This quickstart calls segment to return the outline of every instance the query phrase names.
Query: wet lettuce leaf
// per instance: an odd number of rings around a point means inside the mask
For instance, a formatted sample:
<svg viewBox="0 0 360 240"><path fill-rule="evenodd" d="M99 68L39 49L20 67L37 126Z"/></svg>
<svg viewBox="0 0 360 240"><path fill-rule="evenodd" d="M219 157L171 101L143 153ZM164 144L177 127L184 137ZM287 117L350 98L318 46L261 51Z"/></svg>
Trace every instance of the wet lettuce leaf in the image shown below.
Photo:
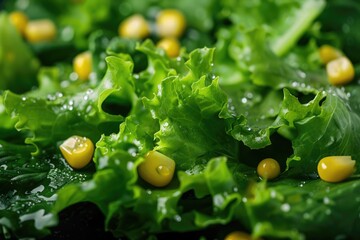
<svg viewBox="0 0 360 240"><path fill-rule="evenodd" d="M171 76L161 75L162 71L169 68L169 63L152 65L162 59L150 57L148 62L156 69L149 81L160 85L150 85L149 91L154 92L153 97L140 96L129 115L121 125L119 134L104 136L97 144L95 159L97 170L93 179L81 184L69 185L61 190L55 208L56 212L72 204L83 201L91 201L97 204L106 216L106 229L112 231L116 237L126 236L134 239L154 234L171 231L180 232L198 230L214 224L225 224L238 219L255 236L301 239L306 235L317 236L322 235L324 225L319 224L320 228L313 228L312 221L319 222L326 218L329 212L336 214L349 211L347 206L329 205L329 210L319 213L328 202L336 202L351 196L357 191L356 178L336 188L319 180L306 180L306 187L303 179L316 178L314 169L323 152L333 150L334 155L348 154L357 156L350 146L356 146L358 140L356 136L348 138L352 143L341 148L328 145L319 149L317 143L309 152L309 145L301 145L299 138L327 136L330 125L338 126L338 118L332 113L336 112L340 115L348 114L357 122L357 114L346 108L340 102L350 100L332 88L322 91L311 89L316 94L311 101L304 103L299 102L299 98L290 92L299 94L305 91L303 87L279 90L275 83L272 91L270 87L249 85L247 90L258 95L250 99L246 106L239 96L246 97L241 90L238 96L230 90L223 91L213 76L212 69L212 49L202 49L191 53L187 62L188 73L178 73L172 67ZM288 131L286 140L291 143L294 153L288 156L288 168L280 179L272 183L261 182L257 183L257 177L254 169L246 165L241 159L254 157L239 148L239 141L246 143L252 148L260 148L253 132L247 136L255 141L245 141L247 135L234 127L230 135L223 135L231 121L236 127L236 118L254 123L256 116L263 115L267 118L258 120L257 124L267 131L268 143L273 144L270 137L276 132ZM177 163L177 175L170 185L162 189L156 189L139 179L136 168L143 160L142 156L151 149L155 149L173 158ZM324 131L302 131L301 123L307 123L318 116L322 121L317 128ZM329 235L344 233L348 237L358 234L355 227L341 228L334 229ZM308 209L309 220L299 224L304 208ZM356 224L358 213L352 213L347 224ZM101 195L99 191L105 188L111 189L111 194ZM269 112L268 105L278 104L274 111ZM346 133L347 129L337 128L338 134ZM328 186L326 192L317 191L324 185ZM268 207L275 211L264 214ZM183 113L191 113L186 118ZM221 141L222 145L217 145L217 141ZM235 101L228 101L231 96ZM110 184L117 181L116 186ZM217 125L217 129L210 128Z"/></svg>
<svg viewBox="0 0 360 240"><path fill-rule="evenodd" d="M80 29L75 41L80 46L84 46L93 29L106 23L112 11L120 11L123 18L135 12L143 13L151 20L160 8L175 6L188 13L189 28L185 35L189 49L200 42L204 45L214 40L212 34L216 32L216 48L201 48L189 53L184 50L178 58L171 59L149 39L141 43L107 35L105 30L91 34L89 48L94 57L96 80L89 83L77 84L66 78L68 65L42 68L38 77L40 87L22 95L6 90L0 99L0 119L5 121L4 129L11 129L13 125L24 134L20 137L38 148L38 156L31 145L0 142L0 234L9 237L41 237L49 233L49 227L58 223L59 212L74 204L89 201L97 205L105 217L105 229L115 236L133 239L155 238L160 234L198 231L213 226L223 226L217 236L223 239L228 223L237 223L236 228L251 232L254 237L289 239L346 237L355 238L360 234L359 207L358 150L360 139L355 133L359 131L360 114L359 89L357 80L344 87L333 87L328 84L323 66L319 64L317 53L319 39L315 32L317 17L327 7L336 2L317 0L295 1L199 1L199 11L193 11L193 0L174 3L167 1L124 1L115 8L112 1L105 1L94 17L95 1L89 0L87 4L57 9L61 1L46 2L30 1L35 13L36 6L46 6L40 12L51 17L61 14L60 21ZM176 174L171 183L163 188L154 188L138 176L137 168L148 151L154 149L176 160ZM67 166L57 149L59 142L73 134L89 136L96 144L93 162L85 170L75 171ZM343 183L332 184L321 181L317 176L316 167L319 160L327 155L351 155L356 161L356 174ZM261 157L275 157L281 163L282 173L275 181L260 180L256 173L256 167ZM113 28L119 22L113 21L108 27ZM2 103L6 111L1 111ZM78 19L72 22L75 15Z"/></svg>
<svg viewBox="0 0 360 240"><path fill-rule="evenodd" d="M148 234L171 230L180 231L186 231L195 230L212 224L229 222L234 210L227 208L228 203L239 200L239 196L223 196L223 190L228 189L231 193L238 186L234 181L226 165L225 157L210 161L212 157L227 155L235 162L237 147L237 141L225 133L225 120L218 117L220 112L226 105L227 99L215 80L208 73L212 65L213 49L199 49L191 53L186 64L189 71L185 74L177 74L173 71L172 76L164 76L157 78L158 74L162 72L164 65L158 64L161 58L149 57L149 66L155 65L154 77L148 80L154 83L161 79L158 85L151 85L158 90L150 88L150 92L156 92L149 98L145 96L139 98L129 115L121 125L119 134L102 137L98 143L94 161L97 167L93 180L77 185L68 186L59 192L59 198L55 206L58 211L69 205L79 201L94 201L106 214L107 228L119 236L140 237L142 233ZM138 178L136 167L143 159L144 154L151 149L155 149L171 157L177 162L178 178L167 189L154 189ZM178 208L177 204L182 195L193 189L198 198L209 198L210 203L214 202L213 210L207 205L205 210L193 209L183 212ZM111 187L112 194L99 196L99 186L111 185L114 181L119 184ZM219 186L220 182L210 180L215 176L211 171L217 171L227 179ZM216 217L215 212L224 215L225 219ZM134 219L134 225L127 223L129 218ZM169 63L164 63L166 67L170 67ZM80 192L79 188L88 189ZM97 186L88 188L85 186ZM155 220L149 222L149 218Z"/></svg>
<svg viewBox="0 0 360 240"><path fill-rule="evenodd" d="M296 136L292 140L294 152L294 156L288 161L288 167L293 168L293 172L311 177L316 176L316 169L318 161L325 156L338 155L347 155L352 156L355 160L360 158L357 147L360 142L360 137L353 133L358 131L359 125L357 124L360 120L359 112L355 109L350 107L350 98L347 92L340 89L333 89L333 92L324 93L320 93L310 102L306 104L301 104L292 96L287 92L285 92L284 108L281 109L283 117L289 122L296 132ZM316 129L316 131L310 131L310 129ZM356 98L356 95L351 98ZM357 93L359 87L357 86Z"/></svg>
<svg viewBox="0 0 360 240"><path fill-rule="evenodd" d="M229 120L228 132L235 138L241 141L250 148L262 148L271 144L270 136L277 131L291 141L294 154L288 159L288 167L293 169L293 173L309 177L316 177L316 165L321 158L330 155L350 155L358 159L356 147L359 143L359 138L350 132L356 131L359 115L356 98L358 86L350 86L345 89L334 87L328 83L323 69L305 70L295 66L286 59L275 55L268 44L264 30L260 28L249 31L243 31L242 39L232 45L238 54L237 60L246 72L244 82L230 85L224 85L224 89L230 98L228 110L230 111L229 117L223 116ZM303 161L307 161L299 163L300 159L307 159ZM316 129L319 131L313 131L309 129Z"/></svg>
<svg viewBox="0 0 360 240"><path fill-rule="evenodd" d="M359 235L359 220L357 213L359 212L358 203L360 199L356 196L359 194L359 179L355 179L341 183L335 184L327 183L318 179L317 180L301 181L288 178L276 181L267 185L263 183L255 185L252 189L252 197L246 199L245 206L254 236L266 236L281 239L294 239L347 237L351 238ZM335 223L332 228L327 227L330 222ZM351 204L348 203L351 198ZM346 221L343 220L346 215Z"/></svg>
<svg viewBox="0 0 360 240"><path fill-rule="evenodd" d="M72 170L58 154L53 155L53 151L44 154L39 158L35 158L31 156L32 147L28 145L11 144L0 140L0 223L3 227L0 231L4 236L20 238L33 237L43 237L50 233L49 227L56 225L56 217L50 212L56 199L57 191L65 185L71 183L78 182L82 182L90 178L93 170L90 166L80 172Z"/></svg>
<svg viewBox="0 0 360 240"><path fill-rule="evenodd" d="M109 114L102 109L103 102L113 93L120 91L127 93L126 89L131 87L127 82L131 75L132 63L115 57L107 58L108 70L100 85L93 89L89 88L83 91L70 95L65 95L61 92L57 92L43 97L30 96L30 97L18 95L6 90L4 94L4 102L6 110L12 115L17 118L16 128L20 131L24 131L29 134L25 142L33 144L36 148L35 154L39 154L39 148L43 148L54 144L58 141L63 140L75 134L84 135L95 142L100 138L101 134L106 133L116 132L118 128L118 124L122 121L123 116Z"/></svg>
<svg viewBox="0 0 360 240"><path fill-rule="evenodd" d="M15 125L15 120L11 118L11 116L6 112L3 100L3 96L1 95L0 95L0 122L2 123L0 127L0 135L2 136L1 139L5 139L13 135L16 135L16 131L14 127Z"/></svg>

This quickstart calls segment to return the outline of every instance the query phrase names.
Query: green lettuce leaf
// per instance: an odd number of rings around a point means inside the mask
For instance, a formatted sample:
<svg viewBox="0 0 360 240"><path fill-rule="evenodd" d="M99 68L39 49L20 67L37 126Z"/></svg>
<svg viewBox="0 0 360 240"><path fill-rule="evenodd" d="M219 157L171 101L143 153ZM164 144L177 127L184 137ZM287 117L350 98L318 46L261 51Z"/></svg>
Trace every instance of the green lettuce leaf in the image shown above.
<svg viewBox="0 0 360 240"><path fill-rule="evenodd" d="M70 183L81 182L89 179L93 170L89 167L81 171L74 171L60 158L59 154L47 153L38 158L31 157L32 146L26 145L22 145L10 144L3 141L0 141L0 215L0 223L4 228L1 232L5 230L14 234L17 238L36 237L40 238L50 233L49 227L56 225L56 219L51 210L56 199L56 192L65 185Z"/></svg>
<svg viewBox="0 0 360 240"><path fill-rule="evenodd" d="M239 3L235 0L226 0L224 4L223 14L232 21L235 25L239 25L246 29L252 29L261 26L265 26L271 47L274 53L281 56L287 53L297 42L320 14L325 6L325 1L321 0L309 0L303 1L299 0L295 1L281 1L283 0L271 1L267 0L263 1L255 1Z"/></svg>
<svg viewBox="0 0 360 240"><path fill-rule="evenodd" d="M68 80L69 63L41 69L38 76L39 87L21 96L7 90L0 98L0 119L6 123L0 130L16 128L21 131L20 139L37 146L39 155L34 155L32 146L0 142L0 234L13 233L17 238L41 237L49 233L48 228L57 223L60 212L77 203L89 201L96 204L105 216L105 228L118 238L126 237L131 239L156 238L161 234L205 231L215 226L220 228L212 237L223 239L230 224L236 229L251 232L254 237L293 239L316 238L356 238L359 234L359 212L358 147L360 139L356 134L360 120L360 92L357 80L345 87L330 87L317 54L318 36L310 28L325 6L332 6L336 1L311 0L301 1L268 0L264 1L199 1L198 11L194 11L194 1L171 2L167 1L106 1L100 7L91 0L82 5L74 3L58 8L64 2L37 0L30 3L34 15L38 8L41 16L58 17L57 23L80 29L72 38L81 51L87 46L89 33L102 25L104 29L91 35L89 48L94 58L95 81L82 84ZM108 28L115 32L120 20L135 12L141 12L152 22L159 9L177 7L184 11L189 22L182 44L189 49L199 44L206 45L217 37L216 51L212 48L198 49L188 54L183 50L178 58L171 59L149 39L141 43L107 35ZM155 149L176 161L176 172L170 184L162 188L155 188L140 178L137 169L148 151ZM89 136L97 144L92 164L80 171L71 170L56 149L60 141L74 134ZM356 174L343 183L333 184L320 180L315 172L318 160L327 155L351 155L357 162ZM272 181L261 180L256 173L257 162L266 157L275 157L281 165L282 174Z"/></svg>
<svg viewBox="0 0 360 240"><path fill-rule="evenodd" d="M166 231L185 231L196 230L214 224L221 224L229 222L235 214L235 206L230 205L240 199L237 192L240 187L233 179L228 168L224 157L211 160L211 158L224 155L229 156L230 161L235 161L237 150L237 141L225 133L225 121L219 117L220 111L226 107L227 99L224 93L219 87L216 79L212 79L208 73L212 65L213 49L199 49L191 53L186 64L188 71L185 75L173 72L174 76L166 76L156 75L166 67L170 67L170 63L159 64L162 58L158 56L150 57L149 61L150 65L154 62L155 71L148 81L153 82L160 81L158 85L151 85L158 88L150 98L144 97L139 98L129 115L121 125L119 134L104 136L97 144L95 159L97 170L92 180L82 184L70 185L61 190L56 204L55 211L59 211L68 205L81 201L94 201L106 215L106 227L117 236L125 236L137 238L144 234L155 234ZM136 168L141 162L145 153L152 149L156 149L174 159L177 164L178 176L166 189L154 189L138 177ZM186 194L194 190L196 197L213 204L202 209L193 209L186 199L181 200L182 195ZM110 194L104 195L97 191L104 187L112 189ZM187 206L179 207L177 202L183 202ZM128 219L134 219L133 224L128 225ZM224 189L230 194L225 195ZM217 181L214 176L222 180ZM119 183L114 186L113 182Z"/></svg>
<svg viewBox="0 0 360 240"><path fill-rule="evenodd" d="M14 26L10 22L8 15L4 12L0 12L0 86L0 90L10 90L17 93L23 93L31 89L36 83L36 75L39 67L39 63L28 46L23 40L21 36Z"/></svg>
<svg viewBox="0 0 360 240"><path fill-rule="evenodd" d="M13 135L16 135L16 131L14 127L15 126L15 122L7 112L6 112L3 100L3 96L1 94L0 96L0 122L2 123L0 127L0 133L1 139L5 139Z"/></svg>
<svg viewBox="0 0 360 240"><path fill-rule="evenodd" d="M252 189L253 196L245 200L245 208L248 214L253 236L260 236L281 239L288 239L327 238L332 238L338 236L353 238L359 235L358 204L359 198L357 197L360 185L358 179L341 183L333 184L318 180L303 181L288 179L283 179L273 183L269 183L267 187L264 183L256 184ZM329 229L329 222L337 222Z"/></svg>
<svg viewBox="0 0 360 240"><path fill-rule="evenodd" d="M71 95L64 95L61 91L43 98L22 96L8 91L4 93L4 100L5 106L8 112L17 118L16 128L21 131L26 131L29 135L25 142L33 144L37 147L35 154L39 154L38 149L54 144L58 141L63 140L73 135L85 135L95 142L100 138L101 134L106 133L116 132L119 124L123 118L121 115L113 115L106 112L101 108L103 103L113 92L122 91L129 95L132 93L123 89L131 89L128 85L128 80L131 76L132 63L117 57L107 57L108 70L100 85L94 89L90 89Z"/></svg>
<svg viewBox="0 0 360 240"><path fill-rule="evenodd" d="M345 91L338 89L334 89L326 94L323 92L319 93L312 101L306 104L302 104L287 91L285 91L285 97L281 114L284 119L288 121L290 127L293 127L296 133L292 141L294 151L294 155L288 160L288 167L292 168L292 172L310 177L316 177L317 170L317 164L323 157L335 155L348 155L357 160L360 156L356 147L360 143L360 139L358 135L353 133L358 131L360 118L359 112L350 105L351 100ZM352 99L357 98L354 90ZM356 86L356 94L360 91ZM316 131L311 131L311 129L316 129Z"/></svg>

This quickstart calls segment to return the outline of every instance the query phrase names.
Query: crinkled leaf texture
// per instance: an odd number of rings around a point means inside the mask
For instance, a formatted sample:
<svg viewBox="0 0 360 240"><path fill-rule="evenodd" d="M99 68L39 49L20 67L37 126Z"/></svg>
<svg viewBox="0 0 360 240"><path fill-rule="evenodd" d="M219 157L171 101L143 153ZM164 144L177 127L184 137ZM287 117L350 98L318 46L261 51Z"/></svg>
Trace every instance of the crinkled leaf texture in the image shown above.
<svg viewBox="0 0 360 240"><path fill-rule="evenodd" d="M225 157L213 158L219 156L228 156L230 161L236 161L237 141L225 133L225 120L219 117L220 112L226 107L227 97L220 88L216 79L214 81L208 74L212 66L213 49L199 49L191 53L189 59L186 63L189 70L185 73L176 74L176 69L173 68L171 76L164 76L160 79L156 77L150 78L149 86L157 88L150 98L146 97L149 93L144 92L138 99L129 115L121 125L119 134L104 136L97 144L95 159L97 170L92 180L81 184L68 186L61 190L55 207L56 212L71 204L81 201L93 201L102 209L106 216L107 228L113 231L115 235L136 238L149 234L154 234L166 231L186 231L195 230L217 223L227 223L237 214L235 210L239 207L235 202L240 202L241 197L237 191L240 187L234 180L227 165ZM177 174L169 186L165 188L156 189L139 178L137 172L137 166L143 161L143 157L146 152L153 149L159 151L174 159L176 163ZM170 64L162 61L156 55L149 57L149 65L155 67L155 77L164 67L171 68ZM199 203L205 200L208 204L195 208L185 196L192 190L195 194L195 199L199 199ZM107 189L107 194L101 194L102 189ZM129 225L129 219L133 220Z"/></svg>
<svg viewBox="0 0 360 240"><path fill-rule="evenodd" d="M288 161L288 167L292 169L292 173L303 175L310 177L316 177L316 167L321 158L328 156L335 156L340 155L351 156L356 160L360 159L360 155L357 147L360 143L360 136L355 133L359 131L360 114L357 109L352 107L354 101L358 97L359 91L359 87L354 85L352 95L341 89L332 89L327 92L321 92L317 94L313 100L306 104L302 104L287 91L285 91L285 97L280 115L286 120L296 133L292 140L294 155Z"/></svg>
<svg viewBox="0 0 360 240"><path fill-rule="evenodd" d="M107 72L100 84L94 89L89 88L81 92L73 94L68 94L60 92L50 93L46 96L34 96L18 95L6 90L4 94L4 104L7 111L17 119L16 126L17 130L26 132L28 136L25 141L35 146L36 150L33 154L38 154L40 149L50 146L73 135L83 135L91 139L95 142L100 139L101 134L106 133L116 132L120 123L123 119L123 116L109 114L102 109L102 104L111 94L119 92L130 92L125 96L132 98L128 95L132 92L131 79L132 63L119 57L112 56L107 58L108 68Z"/></svg>
<svg viewBox="0 0 360 240"><path fill-rule="evenodd" d="M140 74L140 79L146 79L148 88L135 88L137 98L129 115L121 125L119 134L104 135L97 144L95 159L97 170L92 179L83 183L69 185L60 190L55 213L76 202L91 201L97 204L106 216L106 228L118 236L125 236L135 239L170 231L180 232L198 230L216 224L225 224L238 219L254 236L264 236L295 239L302 239L306 236L322 236L327 225L323 222L331 213L336 221L341 221L341 213L349 213L348 221L326 233L328 237L342 232L347 236L357 236L358 213L351 212L348 206L356 203L341 206L345 199L352 198L360 191L356 179L336 185L327 184L318 179L307 180L314 176L314 169L323 152L318 149L337 155L357 155L353 148L358 142L357 136L348 135L356 126L358 115L356 105L356 86L345 90L333 88L321 82L324 91L314 88L320 84L309 82L309 87L293 83L301 80L305 83L313 78L300 77L296 72L291 73L292 68L284 63L284 67L293 76L288 82L281 76L276 79L276 72L269 72L273 83L256 84L262 82L266 72L259 60L258 65L250 59L248 64L255 64L250 75L257 81L248 85L235 86L231 89L221 88L212 72L212 49L199 49L190 54L185 70L162 57L160 52L153 50L149 57L149 68ZM287 169L278 180L268 184L264 181L257 182L255 170L238 160L252 156L241 156L248 152L239 152L239 141L245 142L249 148L260 149L272 144L270 137L276 131L292 144L293 154L288 156ZM174 159L176 163L176 176L166 188L154 188L138 176L137 167L143 160L143 156L152 148ZM334 139L338 146L333 147L329 132L338 133ZM138 48L147 51L153 47L148 42ZM271 54L274 63L280 67L281 59ZM346 123L345 128L338 128L341 121ZM313 228L313 222L318 223L319 228ZM258 136L262 136L262 141L256 141ZM262 55L261 50L253 54ZM308 131L315 128L320 131ZM269 112L269 105L274 109ZM254 93L250 98L248 92ZM247 96L248 102L242 99ZM349 117L340 120L344 115ZM308 215L303 213L306 208Z"/></svg>

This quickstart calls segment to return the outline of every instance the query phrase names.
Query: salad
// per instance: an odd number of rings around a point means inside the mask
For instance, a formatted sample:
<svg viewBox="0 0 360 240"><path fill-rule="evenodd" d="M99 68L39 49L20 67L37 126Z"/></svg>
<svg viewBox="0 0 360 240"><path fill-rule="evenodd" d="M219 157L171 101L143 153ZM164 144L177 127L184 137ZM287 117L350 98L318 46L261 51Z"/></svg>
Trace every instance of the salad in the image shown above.
<svg viewBox="0 0 360 240"><path fill-rule="evenodd" d="M86 229L93 237L115 239L160 239L177 236L199 239L354 239L360 235L360 182L359 178L360 140L360 32L360 3L350 0L201 0L197 1L141 0L102 1L92 0L17 0L1 2L0 31L0 239L67 239L61 227L68 218L75 235L80 237L77 226L83 224L100 230Z"/></svg>

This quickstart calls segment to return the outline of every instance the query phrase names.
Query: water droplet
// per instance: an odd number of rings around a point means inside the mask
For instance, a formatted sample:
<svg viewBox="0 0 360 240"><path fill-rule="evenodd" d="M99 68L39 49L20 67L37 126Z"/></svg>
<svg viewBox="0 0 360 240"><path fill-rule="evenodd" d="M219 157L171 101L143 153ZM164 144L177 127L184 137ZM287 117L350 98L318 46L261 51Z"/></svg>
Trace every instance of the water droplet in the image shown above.
<svg viewBox="0 0 360 240"><path fill-rule="evenodd" d="M66 88L70 86L70 82L66 80L62 81L61 81L60 85L62 88Z"/></svg>
<svg viewBox="0 0 360 240"><path fill-rule="evenodd" d="M257 137L256 136L254 140L256 140L254 141L258 143L262 142L262 138L258 136Z"/></svg>
<svg viewBox="0 0 360 240"><path fill-rule="evenodd" d="M106 67L106 63L102 61L100 62L99 62L98 66L100 69L104 69Z"/></svg>
<svg viewBox="0 0 360 240"><path fill-rule="evenodd" d="M176 222L181 222L182 220L181 216L180 215L176 215L175 214L174 219Z"/></svg>
<svg viewBox="0 0 360 240"><path fill-rule="evenodd" d="M292 82L291 86L292 84L292 87L298 87L299 85L299 83L297 82Z"/></svg>
<svg viewBox="0 0 360 240"><path fill-rule="evenodd" d="M137 149L135 148L129 148L128 151L129 154L134 157L137 155Z"/></svg>
<svg viewBox="0 0 360 240"><path fill-rule="evenodd" d="M285 203L281 205L281 210L284 212L289 212L291 208L289 204L287 203Z"/></svg>
<svg viewBox="0 0 360 240"><path fill-rule="evenodd" d="M182 192L181 194L181 191L175 191L177 192L173 193L173 196L176 197L181 196Z"/></svg>
<svg viewBox="0 0 360 240"><path fill-rule="evenodd" d="M170 169L166 166L161 165L157 167L156 170L158 174L162 176L166 176L170 175Z"/></svg>
<svg viewBox="0 0 360 240"><path fill-rule="evenodd" d="M249 99L252 99L253 97L253 93L249 92L246 92L245 96Z"/></svg>
<svg viewBox="0 0 360 240"><path fill-rule="evenodd" d="M299 187L303 187L304 186L306 182L304 181L302 181L299 183Z"/></svg>
<svg viewBox="0 0 360 240"><path fill-rule="evenodd" d="M78 78L78 74L74 72L72 72L71 74L70 72L69 79L72 81L76 81Z"/></svg>
<svg viewBox="0 0 360 240"><path fill-rule="evenodd" d="M21 99L22 101L26 101L28 99L26 97L22 97Z"/></svg>
<svg viewBox="0 0 360 240"><path fill-rule="evenodd" d="M215 206L219 206L223 205L224 201L224 197L220 194L216 194L215 196L214 194L213 201Z"/></svg>
<svg viewBox="0 0 360 240"><path fill-rule="evenodd" d="M2 164L1 166L0 164L0 168L4 169L2 170L7 170L7 168L8 166L4 164Z"/></svg>
<svg viewBox="0 0 360 240"><path fill-rule="evenodd" d="M244 130L248 132L251 132L252 130L252 128L250 127L245 127Z"/></svg>
<svg viewBox="0 0 360 240"><path fill-rule="evenodd" d="M306 78L306 73L302 71L298 71L299 76L302 78Z"/></svg>
<svg viewBox="0 0 360 240"><path fill-rule="evenodd" d="M49 94L47 96L47 100L50 101L55 101L56 100L56 96Z"/></svg>
<svg viewBox="0 0 360 240"><path fill-rule="evenodd" d="M56 95L57 98L59 98L63 97L63 93L59 92L57 92Z"/></svg>
<svg viewBox="0 0 360 240"><path fill-rule="evenodd" d="M276 191L271 191L270 194L271 198L275 198L277 194Z"/></svg>
<svg viewBox="0 0 360 240"><path fill-rule="evenodd" d="M40 192L41 192L45 189L44 185L41 185L37 187L32 190L31 191L32 195L33 194Z"/></svg>
<svg viewBox="0 0 360 240"><path fill-rule="evenodd" d="M46 213L44 209L41 209L33 213L25 214L19 217L20 221L23 222L31 220L33 220L37 229L41 229L54 223L53 215L50 213Z"/></svg>
<svg viewBox="0 0 360 240"><path fill-rule="evenodd" d="M324 197L323 201L325 205L326 204L329 204L330 203L330 199L328 197Z"/></svg>
<svg viewBox="0 0 360 240"><path fill-rule="evenodd" d="M87 105L86 112L87 113L88 113L92 110L92 106L90 104L88 107Z"/></svg>

